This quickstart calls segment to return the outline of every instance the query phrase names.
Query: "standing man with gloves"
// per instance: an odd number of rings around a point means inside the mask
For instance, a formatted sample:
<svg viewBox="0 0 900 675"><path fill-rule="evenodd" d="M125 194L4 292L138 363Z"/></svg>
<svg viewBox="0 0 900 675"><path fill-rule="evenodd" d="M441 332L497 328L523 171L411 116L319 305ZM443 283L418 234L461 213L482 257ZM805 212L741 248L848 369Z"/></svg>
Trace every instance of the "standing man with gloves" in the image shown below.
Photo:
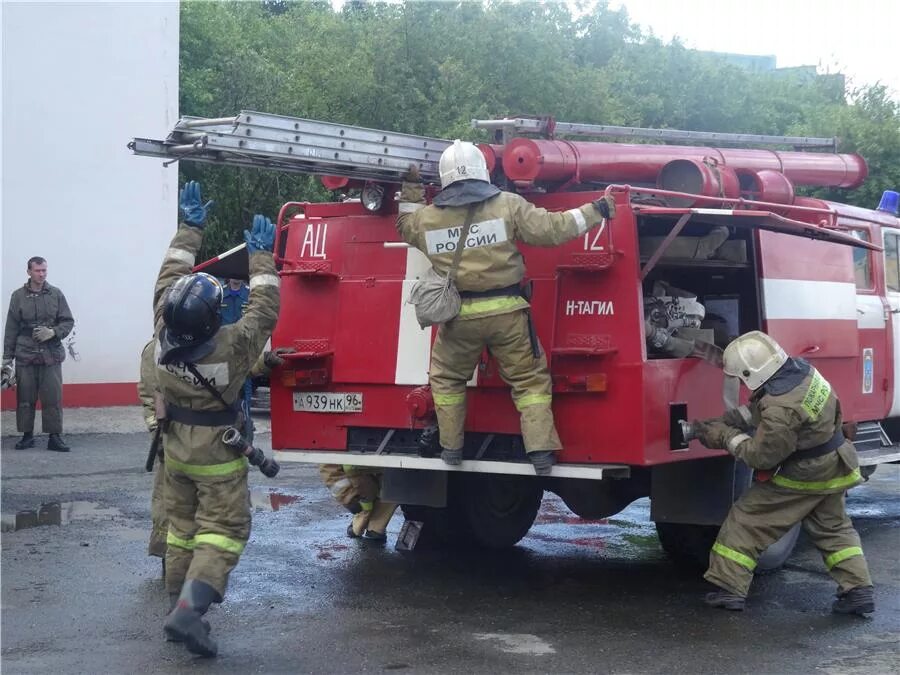
<svg viewBox="0 0 900 675"><path fill-rule="evenodd" d="M455 275L462 302L458 316L440 326L432 350L430 381L438 422L443 462L457 466L463 459L467 385L485 346L498 361L501 377L512 387L512 398L521 416L521 428L526 452L538 475L550 475L557 451L562 448L554 423L551 406L552 385L546 356L530 328L529 306L520 287L525 271L523 258L516 245L517 240L533 246L557 246L583 235L604 219L615 215L611 196L559 214L536 207L517 194L502 192L491 184L484 156L474 144L457 140L440 155L439 168L442 189L427 206L418 167L411 165L401 189L397 228L403 240L427 255L437 273L445 277L456 266ZM453 258L458 246L463 246L458 262ZM469 232L462 242L461 231Z"/></svg>
<svg viewBox="0 0 900 675"><path fill-rule="evenodd" d="M49 435L46 449L59 452L68 452L71 448L62 440L62 373L61 364L65 359L65 349L61 341L70 333L74 325L74 320L63 292L47 283L47 261L40 256L29 258L27 265L28 282L12 293L5 329L2 366L8 375L11 371L15 359L15 379L17 383L17 429L24 434L15 446L17 450L35 447L33 433L36 401L40 398L42 409L42 430Z"/></svg>
<svg viewBox="0 0 900 675"><path fill-rule="evenodd" d="M222 286L217 279L203 273L190 273L201 244L209 203L203 204L198 183L190 181L181 192L180 203L184 218L164 258L155 289L154 302L158 343L158 385L165 402L165 499L169 525L166 561L166 586L174 605L163 626L169 639L184 642L191 653L215 657L217 648L202 617L212 603L223 601L230 573L238 563L250 533L251 517L247 480L248 460L221 440L228 426L241 426L239 403L244 382L276 324L279 306L279 281L271 254L276 228L265 216L255 215L251 231L245 231L250 267L250 302L239 322L221 327Z"/></svg>
<svg viewBox="0 0 900 675"><path fill-rule="evenodd" d="M874 611L873 587L859 538L845 510L845 491L862 481L855 448L843 435L840 404L827 380L805 360L790 358L774 339L756 330L732 340L723 354L725 375L737 377L753 392L749 404L728 412L722 417L694 423L695 436L707 447L726 450L757 471L754 484L735 502L713 545L706 579L721 589L706 596L708 606L742 611L759 554L800 522L821 553L828 572L838 584L838 598L831 607L835 613L863 615Z"/></svg>

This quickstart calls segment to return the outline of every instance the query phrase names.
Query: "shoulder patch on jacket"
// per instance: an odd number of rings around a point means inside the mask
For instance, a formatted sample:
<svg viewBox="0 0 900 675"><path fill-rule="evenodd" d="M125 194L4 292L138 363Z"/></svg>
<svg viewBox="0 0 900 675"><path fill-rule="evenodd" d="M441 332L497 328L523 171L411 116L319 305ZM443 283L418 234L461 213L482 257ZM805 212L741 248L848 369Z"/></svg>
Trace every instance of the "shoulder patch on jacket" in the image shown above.
<svg viewBox="0 0 900 675"><path fill-rule="evenodd" d="M831 394L831 385L817 370L813 370L812 378L810 384L801 404L802 409L814 420L818 419Z"/></svg>
<svg viewBox="0 0 900 675"><path fill-rule="evenodd" d="M502 243L508 240L505 222L501 217L471 224L465 245L466 249L477 248ZM428 231L425 234L428 255L438 255L454 252L460 242L463 226L451 227Z"/></svg>

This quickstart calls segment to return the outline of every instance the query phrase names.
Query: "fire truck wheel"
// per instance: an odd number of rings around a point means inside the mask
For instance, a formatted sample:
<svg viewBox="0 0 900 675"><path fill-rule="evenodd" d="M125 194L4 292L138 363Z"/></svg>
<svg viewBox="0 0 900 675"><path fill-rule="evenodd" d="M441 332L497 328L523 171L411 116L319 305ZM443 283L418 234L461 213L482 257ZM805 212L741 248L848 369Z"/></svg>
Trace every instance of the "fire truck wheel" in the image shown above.
<svg viewBox="0 0 900 675"><path fill-rule="evenodd" d="M688 570L700 572L707 570L709 560L709 552L720 529L716 526L657 522L656 527L662 548L669 556L675 564ZM775 571L781 568L794 550L800 531L800 524L797 524L780 539L763 552L757 561L756 574L763 574Z"/></svg>
<svg viewBox="0 0 900 675"><path fill-rule="evenodd" d="M543 489L540 482L535 477L497 474L471 474L460 474L455 489L459 498L454 500L456 508L461 511L475 545L491 549L502 549L514 546L525 536L533 524L542 501Z"/></svg>
<svg viewBox="0 0 900 675"><path fill-rule="evenodd" d="M537 478L489 474L454 473L449 476L448 491L448 506L444 508L409 505L401 506L406 519L421 521L424 526L415 548L456 547L475 547L493 549L502 549L514 546L527 533L534 521L541 504L543 490Z"/></svg>
<svg viewBox="0 0 900 675"><path fill-rule="evenodd" d="M708 567L709 553L718 533L719 526L659 522L655 522L656 527L661 546L666 553L676 565L692 572L705 571Z"/></svg>
<svg viewBox="0 0 900 675"><path fill-rule="evenodd" d="M766 573L776 571L782 567L787 561L794 549L800 533L801 527L799 522L779 540L773 544L761 554L757 561L756 574Z"/></svg>
<svg viewBox="0 0 900 675"><path fill-rule="evenodd" d="M458 548L469 548L472 544L471 536L455 510L417 505L409 505L405 504L401 506L404 516L407 520L418 521L423 524L422 529L414 550L428 550L451 547Z"/></svg>

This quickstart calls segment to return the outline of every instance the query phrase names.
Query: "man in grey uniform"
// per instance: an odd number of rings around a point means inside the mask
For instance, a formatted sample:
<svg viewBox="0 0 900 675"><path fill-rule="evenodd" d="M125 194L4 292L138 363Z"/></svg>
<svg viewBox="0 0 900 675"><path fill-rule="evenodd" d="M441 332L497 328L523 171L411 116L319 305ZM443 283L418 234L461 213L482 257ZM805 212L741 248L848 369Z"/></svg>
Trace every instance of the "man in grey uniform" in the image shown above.
<svg viewBox="0 0 900 675"><path fill-rule="evenodd" d="M47 282L47 261L40 256L29 258L27 266L28 282L12 293L5 328L2 368L7 375L14 371L17 384L17 429L24 435L15 445L16 449L27 449L35 446L33 434L36 402L40 399L42 408L42 430L49 435L47 449L67 453L70 449L62 439L62 379L61 364L65 359L65 349L61 341L70 333L74 325L74 320L63 292Z"/></svg>

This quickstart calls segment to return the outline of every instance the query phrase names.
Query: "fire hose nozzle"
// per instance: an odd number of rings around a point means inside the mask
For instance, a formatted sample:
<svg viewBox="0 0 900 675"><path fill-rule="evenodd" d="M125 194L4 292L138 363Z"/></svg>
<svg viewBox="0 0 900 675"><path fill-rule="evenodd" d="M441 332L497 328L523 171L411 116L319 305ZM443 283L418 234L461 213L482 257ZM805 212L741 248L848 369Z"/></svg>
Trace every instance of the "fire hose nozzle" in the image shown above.
<svg viewBox="0 0 900 675"><path fill-rule="evenodd" d="M280 470L280 466L275 460L267 458L262 450L253 446L247 442L238 429L234 427L228 427L223 434L222 439L223 443L231 447L238 449L248 460L250 464L257 467L267 478L274 478Z"/></svg>
<svg viewBox="0 0 900 675"><path fill-rule="evenodd" d="M241 449L246 445L240 432L234 427L228 427L224 433L222 439L225 444L234 447Z"/></svg>
<svg viewBox="0 0 900 675"><path fill-rule="evenodd" d="M682 436L684 443L688 443L697 438L695 428L693 424L685 420L679 420L678 422L680 427Z"/></svg>

